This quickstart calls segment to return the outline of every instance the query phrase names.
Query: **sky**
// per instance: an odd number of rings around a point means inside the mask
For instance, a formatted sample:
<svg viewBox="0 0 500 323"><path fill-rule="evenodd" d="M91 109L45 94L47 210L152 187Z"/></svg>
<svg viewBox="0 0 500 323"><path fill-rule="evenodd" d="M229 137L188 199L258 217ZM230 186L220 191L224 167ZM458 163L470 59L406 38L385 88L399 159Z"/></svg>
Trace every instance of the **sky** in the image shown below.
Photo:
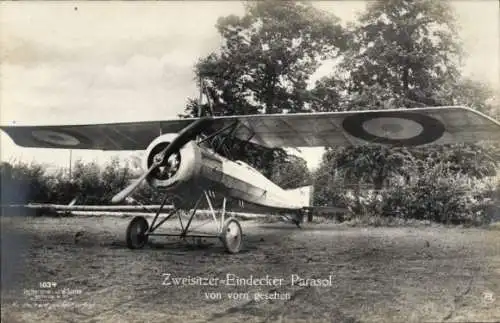
<svg viewBox="0 0 500 323"><path fill-rule="evenodd" d="M218 17L234 14L240 15L244 12L242 3L235 1L190 1L186 2L0 2L0 124L36 124L93 123L171 119L182 113L187 99L199 97L194 78L193 67L197 60L220 47L221 39L214 27ZM500 14L498 2L494 0L472 1L452 1L461 29L460 36L468 53L464 73L474 79L490 83L496 90L500 89ZM68 166L70 151L17 147L5 134L0 133L0 160L5 161L19 160L29 162L34 160L56 166ZM318 8L333 13L346 23L355 19L357 13L364 9L366 3L362 1L321 1L313 4ZM73 150L73 160L105 162L113 155L128 157L130 153ZM301 150L311 169L317 167L323 150L309 148ZM325 65L316 72L312 81L328 74L331 67Z"/></svg>

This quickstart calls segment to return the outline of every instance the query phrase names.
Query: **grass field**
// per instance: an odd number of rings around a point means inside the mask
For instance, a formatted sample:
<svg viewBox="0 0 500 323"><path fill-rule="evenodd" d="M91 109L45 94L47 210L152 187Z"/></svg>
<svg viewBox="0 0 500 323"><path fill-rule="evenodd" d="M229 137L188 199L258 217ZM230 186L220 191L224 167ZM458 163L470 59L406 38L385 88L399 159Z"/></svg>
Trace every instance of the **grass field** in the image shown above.
<svg viewBox="0 0 500 323"><path fill-rule="evenodd" d="M353 227L331 223L307 224L301 231L291 224L250 221L241 222L245 235L243 252L235 255L226 254L218 240L196 243L179 241L174 238L157 238L143 250L128 250L124 242L124 232L130 218L100 217L37 218L31 217L2 217L2 322L323 322L405 322L441 321L445 322L500 321L500 229L454 228L438 226L388 228ZM254 280L243 286L233 286L233 277ZM291 284L298 276L304 280ZM206 286L210 279L218 284ZM178 223L172 221L170 228Z"/></svg>

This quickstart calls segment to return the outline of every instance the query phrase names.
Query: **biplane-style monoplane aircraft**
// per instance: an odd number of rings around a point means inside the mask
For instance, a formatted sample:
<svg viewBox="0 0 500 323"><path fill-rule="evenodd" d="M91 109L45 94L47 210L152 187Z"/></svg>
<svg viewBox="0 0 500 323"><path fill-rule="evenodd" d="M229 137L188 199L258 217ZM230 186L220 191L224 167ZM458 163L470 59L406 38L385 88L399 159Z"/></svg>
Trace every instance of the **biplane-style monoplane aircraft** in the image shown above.
<svg viewBox="0 0 500 323"><path fill-rule="evenodd" d="M131 220L126 233L127 246L131 248L142 248L150 236L166 235L155 232L163 223L181 210L191 210L188 222L184 224L178 214L182 231L176 236L187 237L192 221L201 200L206 199L218 228L218 234L206 236L220 238L228 252L237 253L242 245L242 230L238 221L231 217L225 219L226 197L277 210L285 210L299 214L308 206L307 199L299 198L296 190L282 189L246 163L223 156L222 152L230 140L238 140L268 147L326 147L369 144L403 146L419 146L432 144L471 143L486 140L500 141L500 122L469 108L452 106L426 108L338 112L207 117L174 120L80 125L0 126L19 146L49 148L111 150L145 150L143 175L112 198L112 203L119 203L129 196L144 181L164 194L163 207L169 197L173 199L174 210L159 221L160 207L150 225L144 217L136 217ZM209 192L216 192L224 197L221 213L218 220L211 201L213 195Z"/></svg>

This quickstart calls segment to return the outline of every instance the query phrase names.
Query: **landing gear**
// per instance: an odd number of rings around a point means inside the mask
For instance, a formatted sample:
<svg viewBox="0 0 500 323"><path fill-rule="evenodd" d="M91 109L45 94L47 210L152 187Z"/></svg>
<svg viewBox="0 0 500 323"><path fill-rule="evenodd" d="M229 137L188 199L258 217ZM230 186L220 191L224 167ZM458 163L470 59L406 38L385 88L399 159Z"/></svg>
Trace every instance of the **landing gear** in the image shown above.
<svg viewBox="0 0 500 323"><path fill-rule="evenodd" d="M143 248L148 241L148 237L147 233L149 226L147 220L141 216L137 216L132 219L127 228L126 233L126 239L127 247L131 249L138 249Z"/></svg>
<svg viewBox="0 0 500 323"><path fill-rule="evenodd" d="M242 242L242 230L238 220L232 218L228 218L225 222L222 229L220 237L222 241L227 252L232 253L232 254L237 253L241 250Z"/></svg>
<svg viewBox="0 0 500 323"><path fill-rule="evenodd" d="M223 200L222 213L218 218L213 208L212 199L213 197L205 190L195 203L186 224L182 219L179 209L174 207L170 213L159 221L159 215L164 208L167 199L166 196L160 207L156 213L150 225L144 217L140 216L134 217L127 228L126 235L126 239L127 247L131 249L139 249L145 246L150 236L174 236L182 239L191 238L196 238L200 239L207 238L219 238L222 242L227 252L233 254L238 253L242 247L242 230L238 220L232 217L225 220L226 206L226 199ZM192 222L203 197L206 198L213 221L217 229L217 234L189 234ZM179 233L156 233L157 228L177 213L177 215L181 229Z"/></svg>
<svg viewBox="0 0 500 323"><path fill-rule="evenodd" d="M301 210L297 212L287 216L284 216L285 219L292 222L294 224L300 229L302 229L301 225L303 222L304 218L304 214Z"/></svg>

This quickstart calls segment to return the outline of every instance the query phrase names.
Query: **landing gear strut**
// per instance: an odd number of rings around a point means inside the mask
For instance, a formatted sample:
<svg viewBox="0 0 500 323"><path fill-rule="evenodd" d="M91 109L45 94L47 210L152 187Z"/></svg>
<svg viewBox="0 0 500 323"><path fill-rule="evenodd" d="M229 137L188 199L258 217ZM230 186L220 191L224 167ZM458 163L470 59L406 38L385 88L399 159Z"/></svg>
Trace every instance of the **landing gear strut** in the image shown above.
<svg viewBox="0 0 500 323"><path fill-rule="evenodd" d="M140 249L146 245L150 236L175 236L184 239L188 237L197 238L217 238L221 240L227 252L232 254L237 253L241 250L243 237L241 226L238 220L232 217L225 219L226 207L226 197L223 201L222 212L218 219L213 208L211 198L207 191L203 191L203 194L199 197L192 210L188 222L184 224L178 208L174 208L168 215L159 221L158 220L160 213L164 209L167 197L164 198L160 207L156 213L150 225L144 217L140 216L134 217L129 224L126 231L126 239L127 247L131 249ZM217 234L188 234L193 220L203 195L206 199L214 222L217 228ZM180 233L155 233L158 228L175 214L177 215L181 229Z"/></svg>

